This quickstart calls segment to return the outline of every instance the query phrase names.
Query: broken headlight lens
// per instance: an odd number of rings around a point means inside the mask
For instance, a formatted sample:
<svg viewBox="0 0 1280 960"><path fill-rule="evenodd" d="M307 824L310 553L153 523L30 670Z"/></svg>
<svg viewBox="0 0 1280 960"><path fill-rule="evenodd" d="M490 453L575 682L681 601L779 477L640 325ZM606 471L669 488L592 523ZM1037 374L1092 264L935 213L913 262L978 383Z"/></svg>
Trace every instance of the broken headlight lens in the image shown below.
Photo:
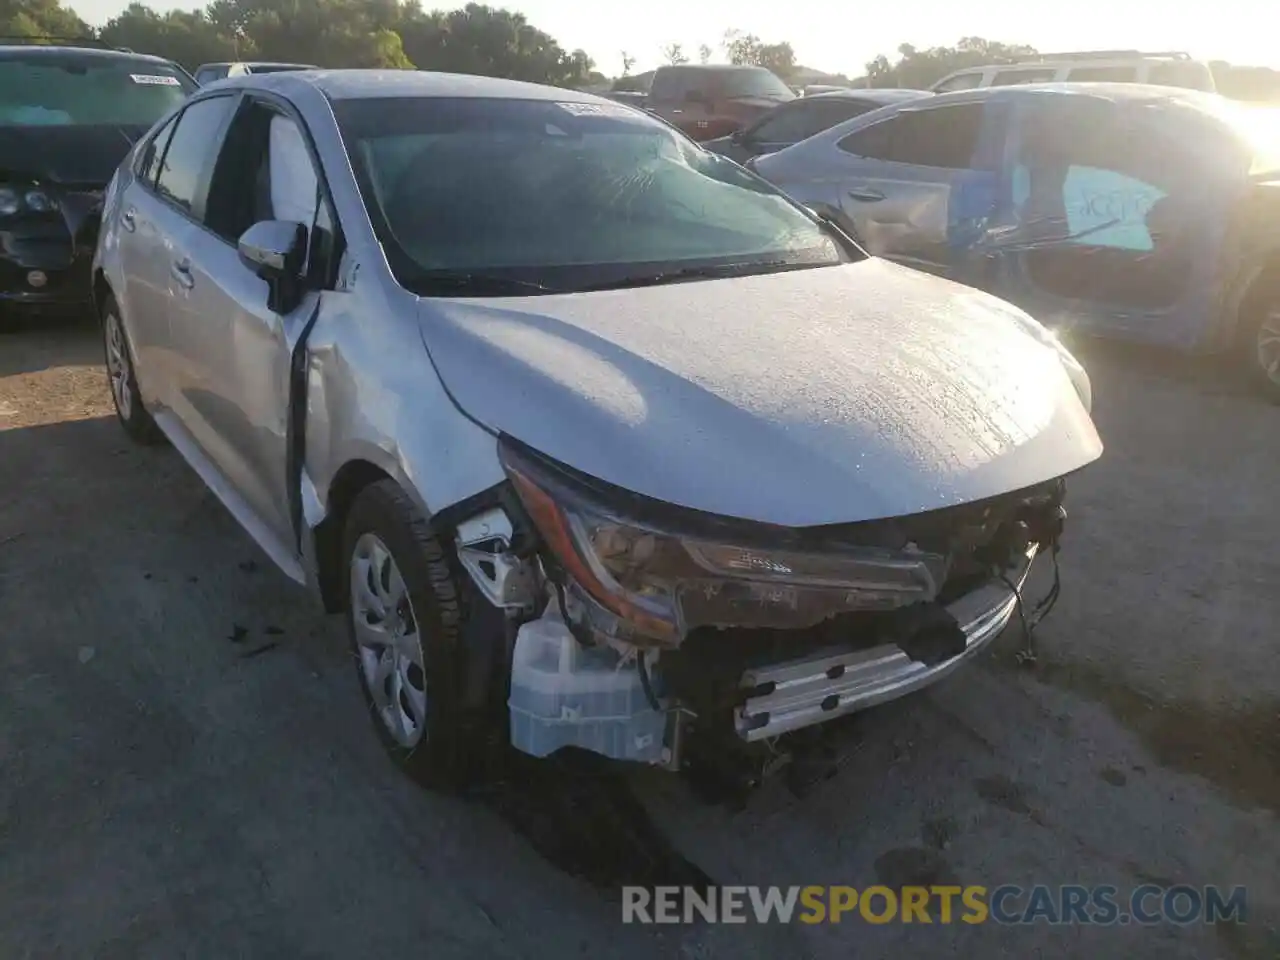
<svg viewBox="0 0 1280 960"><path fill-rule="evenodd" d="M504 466L522 502L557 562L568 575L567 588L594 630L634 643L676 644L690 630L704 625L802 628L844 611L889 609L933 599L946 576L946 559L930 553L841 545L814 551L777 548L693 535L635 519L601 502L576 479L543 460L504 443L500 449Z"/></svg>

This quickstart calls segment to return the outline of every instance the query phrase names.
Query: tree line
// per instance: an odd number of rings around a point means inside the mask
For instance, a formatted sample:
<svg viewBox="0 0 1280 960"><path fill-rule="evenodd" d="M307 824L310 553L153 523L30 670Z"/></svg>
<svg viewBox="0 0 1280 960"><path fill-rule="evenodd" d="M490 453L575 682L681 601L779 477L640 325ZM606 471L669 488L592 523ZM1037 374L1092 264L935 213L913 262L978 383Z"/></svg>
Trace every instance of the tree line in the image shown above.
<svg viewBox="0 0 1280 960"><path fill-rule="evenodd" d="M863 74L851 78L844 74L828 74L799 65L789 42L765 43L755 36L732 30L726 33L721 45L728 63L765 66L786 81L794 83L820 83L885 88L928 89L939 80L958 70L986 65L1014 63L1020 59L1036 55L1038 51L1030 45L1004 43L973 36L961 38L954 46L938 46L922 49L906 43L899 45L895 59L882 54L865 64ZM1239 66L1223 61L1211 61L1209 65L1219 92L1236 99L1267 101L1280 100L1280 72L1267 67ZM634 75L630 73L636 58L624 51L622 55L623 75L615 81L614 88L620 90L643 90L652 73ZM661 58L667 64L689 63L690 58L679 43L662 47ZM699 62L709 62L711 47L703 44L699 49Z"/></svg>
<svg viewBox="0 0 1280 960"><path fill-rule="evenodd" d="M46 36L96 38L109 45L168 58L192 70L204 62L266 60L309 63L329 67L417 68L495 76L566 86L581 86L606 81L583 50L565 51L553 37L529 23L522 14L473 2L457 10L427 10L416 0L213 0L203 9L159 12L136 2L98 29L91 28L72 9L56 0L0 0L0 34L22 37Z"/></svg>
<svg viewBox="0 0 1280 960"><path fill-rule="evenodd" d="M607 87L611 84L582 49L569 51L517 12L473 2L459 9L427 11L418 0L212 0L202 9L159 12L136 2L96 30L58 0L0 0L0 34L14 36L96 37L106 44L170 58L191 70L203 63L232 60L275 60L338 67L416 68L495 76L573 87ZM826 73L800 65L789 41L771 42L733 28L725 32L716 49L705 43L690 52L674 42L659 50L663 63L711 62L713 58L766 67L787 82L925 89L949 73L967 67L1007 62L1036 53L1032 47L965 36L954 45L924 48L902 43L893 58L882 54L866 64L860 76ZM1216 60L1211 66L1220 91L1236 98L1261 100L1280 98L1280 72L1262 67L1240 67ZM645 90L653 72L633 74L637 58L624 50L622 76L611 82L614 90Z"/></svg>

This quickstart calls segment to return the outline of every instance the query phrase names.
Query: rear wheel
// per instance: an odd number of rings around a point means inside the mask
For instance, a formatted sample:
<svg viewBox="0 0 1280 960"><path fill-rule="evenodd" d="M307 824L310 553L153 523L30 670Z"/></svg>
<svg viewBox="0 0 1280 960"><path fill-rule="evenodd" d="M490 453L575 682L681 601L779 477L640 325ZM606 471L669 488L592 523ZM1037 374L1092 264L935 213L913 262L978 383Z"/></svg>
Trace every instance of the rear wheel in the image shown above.
<svg viewBox="0 0 1280 960"><path fill-rule="evenodd" d="M373 483L358 494L345 522L344 549L348 574L347 626L356 670L377 735L394 762L419 780L435 787L461 786L467 736L461 695L464 657L461 640L463 614L460 593L444 551L425 520L402 489L391 480Z"/></svg>
<svg viewBox="0 0 1280 960"><path fill-rule="evenodd" d="M150 445L160 442L164 437L144 407L137 386L134 365L117 305L109 297L104 304L102 311L105 363L114 406L120 423L131 439L141 444Z"/></svg>

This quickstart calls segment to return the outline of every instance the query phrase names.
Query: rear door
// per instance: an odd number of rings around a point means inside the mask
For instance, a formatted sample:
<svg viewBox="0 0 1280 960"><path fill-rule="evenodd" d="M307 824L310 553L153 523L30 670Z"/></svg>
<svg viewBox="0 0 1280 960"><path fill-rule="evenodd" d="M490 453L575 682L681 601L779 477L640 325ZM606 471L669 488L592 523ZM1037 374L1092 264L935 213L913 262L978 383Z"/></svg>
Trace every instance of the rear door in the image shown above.
<svg viewBox="0 0 1280 960"><path fill-rule="evenodd" d="M165 210L155 194L155 181L169 141L178 120L176 115L139 146L133 161L132 176L120 201L119 229L115 235L123 277L123 286L117 292L135 362L137 380L145 403L166 403L165 353L169 344L167 305L169 285L161 224Z"/></svg>
<svg viewBox="0 0 1280 960"><path fill-rule="evenodd" d="M998 196L998 177L1006 133L1004 105L972 102L925 108L905 108L889 115L886 119L857 130L838 141L837 147L847 158L838 197L842 213L870 252L911 266L960 279L967 250L981 237Z"/></svg>
<svg viewBox="0 0 1280 960"><path fill-rule="evenodd" d="M238 97L232 93L194 100L178 114L163 145L157 136L154 154L145 149L139 156L138 177L123 200L121 222L127 277L124 294L126 316L136 346L144 397L174 411L182 422L190 419L189 399L190 373L175 342L179 334L174 325L189 294L189 275L184 272L191 233L203 212L208 177L215 148Z"/></svg>
<svg viewBox="0 0 1280 960"><path fill-rule="evenodd" d="M186 327L192 308L191 246L200 232L206 208L209 179L217 149L240 96L231 92L197 99L183 109L159 166L154 191L146 205L138 204L138 232L153 231L154 240L148 247L148 261L141 272L146 277L148 302L154 302L157 315L164 315L169 339L160 361L152 367L159 370L163 386L162 404L171 409L185 430L199 434L203 416L202 399L206 390L199 365L192 362L191 333Z"/></svg>

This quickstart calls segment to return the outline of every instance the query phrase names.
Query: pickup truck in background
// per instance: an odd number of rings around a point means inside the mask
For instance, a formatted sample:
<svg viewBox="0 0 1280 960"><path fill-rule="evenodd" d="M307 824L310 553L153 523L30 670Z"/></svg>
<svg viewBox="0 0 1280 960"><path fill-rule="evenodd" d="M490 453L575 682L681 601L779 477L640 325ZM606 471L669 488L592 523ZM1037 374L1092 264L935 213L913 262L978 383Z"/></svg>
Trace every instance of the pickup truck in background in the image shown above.
<svg viewBox="0 0 1280 960"><path fill-rule="evenodd" d="M796 99L795 93L780 79L766 68L755 66L718 65L673 65L657 68L644 107L697 141L726 136L751 123L781 104Z"/></svg>

